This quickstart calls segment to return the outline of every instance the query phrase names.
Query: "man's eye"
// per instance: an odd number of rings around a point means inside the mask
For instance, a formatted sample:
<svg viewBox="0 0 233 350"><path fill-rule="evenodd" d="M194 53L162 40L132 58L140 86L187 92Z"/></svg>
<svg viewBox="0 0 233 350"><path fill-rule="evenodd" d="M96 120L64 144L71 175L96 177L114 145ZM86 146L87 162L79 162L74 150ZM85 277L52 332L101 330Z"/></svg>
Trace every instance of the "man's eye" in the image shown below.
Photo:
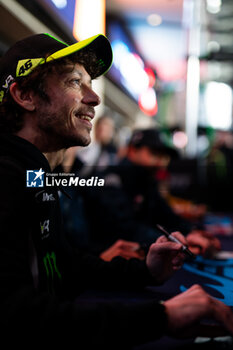
<svg viewBox="0 0 233 350"><path fill-rule="evenodd" d="M75 84L80 86L81 84L81 80L79 79L73 79L71 80L72 84Z"/></svg>

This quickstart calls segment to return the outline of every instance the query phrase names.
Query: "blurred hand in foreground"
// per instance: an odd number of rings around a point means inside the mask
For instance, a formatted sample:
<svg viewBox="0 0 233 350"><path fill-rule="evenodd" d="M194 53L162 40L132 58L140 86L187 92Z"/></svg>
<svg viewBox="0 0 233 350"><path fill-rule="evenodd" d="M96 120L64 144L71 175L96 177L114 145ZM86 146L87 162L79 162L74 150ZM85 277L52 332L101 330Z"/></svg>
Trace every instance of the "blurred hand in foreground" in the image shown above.
<svg viewBox="0 0 233 350"><path fill-rule="evenodd" d="M230 308L220 301L212 297L208 294L198 285L194 285L186 291L164 302L168 319L168 326L171 335L178 337L207 336L217 336L226 335L226 331L233 335L233 314ZM216 325L203 323L204 319L216 320Z"/></svg>
<svg viewBox="0 0 233 350"><path fill-rule="evenodd" d="M195 254L201 254L202 256L210 258L214 256L216 252L220 251L221 249L221 244L219 240L215 237L209 233L201 230L193 230L188 234L186 238L188 243L189 249Z"/></svg>

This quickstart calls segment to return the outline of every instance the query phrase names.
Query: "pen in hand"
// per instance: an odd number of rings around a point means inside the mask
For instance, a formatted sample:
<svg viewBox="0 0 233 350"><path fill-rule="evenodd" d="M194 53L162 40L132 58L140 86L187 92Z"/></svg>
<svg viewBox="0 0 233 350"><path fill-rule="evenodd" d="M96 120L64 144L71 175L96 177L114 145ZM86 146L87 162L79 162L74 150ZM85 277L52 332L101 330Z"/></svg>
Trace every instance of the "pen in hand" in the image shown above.
<svg viewBox="0 0 233 350"><path fill-rule="evenodd" d="M167 238L167 239L171 241L182 245L182 249L185 254L190 258L194 259L196 257L188 248L188 247L181 242L175 237L171 235L168 231L165 230L165 228L158 224L156 226L160 232L164 234Z"/></svg>

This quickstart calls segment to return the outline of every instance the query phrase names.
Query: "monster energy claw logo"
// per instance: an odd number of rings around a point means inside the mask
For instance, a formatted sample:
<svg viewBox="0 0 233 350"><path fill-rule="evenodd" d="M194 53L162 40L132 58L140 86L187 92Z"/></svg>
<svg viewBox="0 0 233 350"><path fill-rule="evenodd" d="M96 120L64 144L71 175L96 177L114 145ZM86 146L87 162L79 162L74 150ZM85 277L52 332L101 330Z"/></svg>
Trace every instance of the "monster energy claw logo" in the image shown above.
<svg viewBox="0 0 233 350"><path fill-rule="evenodd" d="M62 278L57 266L56 260L56 256L54 252L50 252L52 253L47 253L43 259L43 261L45 269L48 282L48 290L53 293L54 293L55 288L54 287L55 282L58 278L59 281Z"/></svg>

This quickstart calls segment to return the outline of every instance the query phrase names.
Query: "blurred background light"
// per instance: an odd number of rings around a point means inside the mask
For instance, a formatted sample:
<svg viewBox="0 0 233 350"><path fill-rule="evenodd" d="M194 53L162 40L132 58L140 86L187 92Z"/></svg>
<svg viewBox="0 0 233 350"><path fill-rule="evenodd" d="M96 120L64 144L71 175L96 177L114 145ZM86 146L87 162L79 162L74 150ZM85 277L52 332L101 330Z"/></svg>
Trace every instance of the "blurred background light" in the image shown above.
<svg viewBox="0 0 233 350"><path fill-rule="evenodd" d="M215 14L219 12L220 12L221 8L222 2L221 0L207 0L207 11L210 13Z"/></svg>
<svg viewBox="0 0 233 350"><path fill-rule="evenodd" d="M161 24L162 22L162 17L159 15L155 13L151 13L153 14L148 15L147 20L148 24L152 26L157 26Z"/></svg>
<svg viewBox="0 0 233 350"><path fill-rule="evenodd" d="M100 33L105 35L105 0L76 0L75 13L74 17L73 32L74 37L78 40L82 40Z"/></svg>
<svg viewBox="0 0 233 350"><path fill-rule="evenodd" d="M67 5L67 0L52 0L52 1L54 4L58 9L62 9L66 7Z"/></svg>
<svg viewBox="0 0 233 350"><path fill-rule="evenodd" d="M212 127L222 129L227 129L231 128L232 124L232 90L230 86L224 83L214 82L209 82L206 87L205 96L205 107L207 123Z"/></svg>
<svg viewBox="0 0 233 350"><path fill-rule="evenodd" d="M137 101L139 96L146 91L149 87L153 86L155 81L155 77L153 71L149 69L144 68L144 62L138 54L131 52L129 48L123 41L119 40L114 40L112 44L114 59L114 64L119 71L121 75L122 83L130 92L134 97Z"/></svg>
<svg viewBox="0 0 233 350"><path fill-rule="evenodd" d="M139 97L139 102L138 100L139 106L144 113L150 116L154 116L157 112L158 108L156 94L154 89L153 88L149 88L144 91L143 91Z"/></svg>
<svg viewBox="0 0 233 350"><path fill-rule="evenodd" d="M186 130L185 130L188 136L188 143L186 149L187 152L191 157L195 155L197 148L197 135L198 117L199 95L200 71L200 63L199 58L193 55L188 58L187 74L186 97Z"/></svg>
<svg viewBox="0 0 233 350"><path fill-rule="evenodd" d="M175 131L173 135L173 142L174 146L180 149L185 148L188 142L188 138L185 132L181 131Z"/></svg>
<svg viewBox="0 0 233 350"><path fill-rule="evenodd" d="M220 49L220 44L216 41L209 41L207 44L207 51L210 52L218 52Z"/></svg>

